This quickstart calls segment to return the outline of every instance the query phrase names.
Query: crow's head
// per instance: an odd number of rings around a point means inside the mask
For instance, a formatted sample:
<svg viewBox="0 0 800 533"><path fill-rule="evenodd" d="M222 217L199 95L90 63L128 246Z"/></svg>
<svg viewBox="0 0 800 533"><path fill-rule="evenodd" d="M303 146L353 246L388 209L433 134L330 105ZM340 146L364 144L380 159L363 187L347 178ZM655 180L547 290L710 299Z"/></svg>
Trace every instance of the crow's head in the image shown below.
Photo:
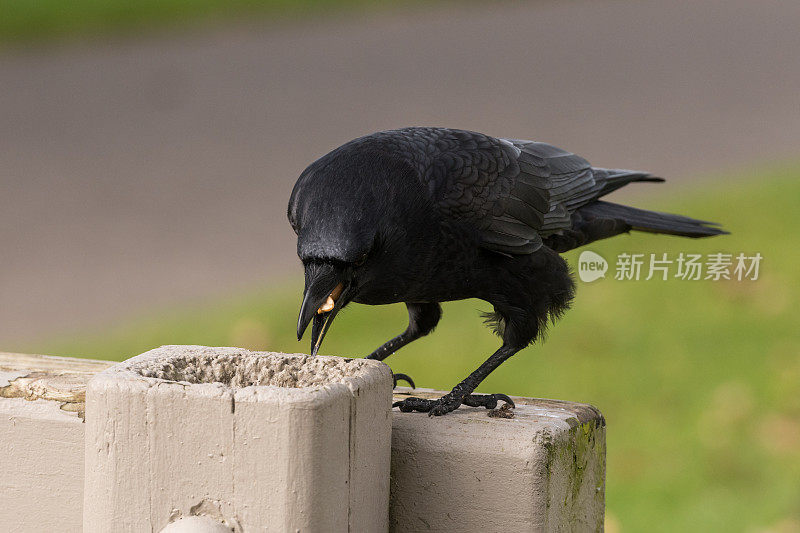
<svg viewBox="0 0 800 533"><path fill-rule="evenodd" d="M311 342L311 354L316 355L325 335L338 312L355 298L358 293L360 282L370 276L379 243L380 228L386 211L387 191L376 184L374 178L375 168L386 168L355 157L332 161L320 160L313 164L300 176L291 195L288 212L289 221L297 235L297 252L305 268L305 288L297 325L297 336L300 341L308 325L312 323Z"/></svg>

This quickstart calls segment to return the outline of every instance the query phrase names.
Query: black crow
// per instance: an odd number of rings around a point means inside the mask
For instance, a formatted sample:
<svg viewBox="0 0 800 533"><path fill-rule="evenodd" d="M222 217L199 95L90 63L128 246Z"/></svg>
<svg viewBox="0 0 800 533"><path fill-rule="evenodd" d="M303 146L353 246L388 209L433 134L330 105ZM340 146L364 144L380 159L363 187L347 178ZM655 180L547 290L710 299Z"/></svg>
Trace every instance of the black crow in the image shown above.
<svg viewBox="0 0 800 533"><path fill-rule="evenodd" d="M351 302L373 305L405 302L410 317L407 329L375 350L368 358L382 360L403 346L433 331L441 316L440 302L472 298L488 301L495 311L487 318L502 339L502 346L450 392L436 401L411 397L394 404L404 411L421 411L440 416L456 409L462 404L494 408L499 400L512 403L505 394L473 395L476 386L504 361L539 338L548 323L557 320L569 306L576 288L567 264L559 254L594 241L634 230L692 237L704 237L726 233L711 223L682 216L643 210L599 200L603 196L632 182L664 181L646 172L592 167L585 159L546 143L494 137L479 133L447 128L416 127L376 133L350 141L314 162L301 174L291 194L287 216L297 236L297 251L305 270L305 289L297 326L298 341L312 322L311 351L315 356L336 314Z"/></svg>

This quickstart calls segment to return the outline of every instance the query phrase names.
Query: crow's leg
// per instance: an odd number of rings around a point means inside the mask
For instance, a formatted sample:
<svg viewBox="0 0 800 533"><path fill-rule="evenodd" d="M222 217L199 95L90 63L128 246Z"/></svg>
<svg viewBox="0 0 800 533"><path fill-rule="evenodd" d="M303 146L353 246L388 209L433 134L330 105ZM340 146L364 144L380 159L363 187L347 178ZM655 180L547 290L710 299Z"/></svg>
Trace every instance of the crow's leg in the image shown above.
<svg viewBox="0 0 800 533"><path fill-rule="evenodd" d="M406 303L409 315L409 323L407 328L404 332L383 344L365 358L381 361L399 349L411 342L431 332L437 325L441 317L441 306L437 303ZM392 375L395 387L400 379L409 383L415 389L414 381L407 374L396 373Z"/></svg>
<svg viewBox="0 0 800 533"><path fill-rule="evenodd" d="M439 303L406 303L409 315L409 323L407 329L401 334L386 342L365 358L370 359L375 359L381 361L404 346L417 339L430 333L435 328L439 321L442 313Z"/></svg>
<svg viewBox="0 0 800 533"><path fill-rule="evenodd" d="M433 400L411 397L394 403L392 407L397 407L404 412L418 411L427 412L432 416L444 415L458 408L462 403L474 407L482 406L491 409L496 407L499 399L514 406L513 401L507 396L502 394L477 395L472 393L485 378L503 362L517 352L519 348L504 345L494 353L491 357L459 384L449 393L439 399Z"/></svg>
<svg viewBox="0 0 800 533"><path fill-rule="evenodd" d="M437 303L425 303L421 304L413 303L405 303L408 310L408 326L404 332L391 340L384 343L376 350L366 357L368 359L375 359L382 361L407 344L420 338L430 333L442 317L442 307Z"/></svg>
<svg viewBox="0 0 800 533"><path fill-rule="evenodd" d="M508 308L504 312L495 305L495 309L503 319L503 345L479 367L447 394L439 399L432 400L410 397L394 403L392 407L399 407L401 411L406 412L415 411L428 412L430 416L438 416L446 414L458 408L462 403L474 407L482 406L491 409L496 407L498 400L502 400L514 407L513 401L507 396L503 394L478 395L472 393L486 377L506 360L526 346L537 336L539 321L517 307L515 311Z"/></svg>
<svg viewBox="0 0 800 533"><path fill-rule="evenodd" d="M540 329L567 309L574 292L574 285L566 263L562 257L547 247L542 247L539 251L528 256L513 258L505 262L495 259L487 266L498 280L502 279L502 292L491 294L485 299L494 305L494 316L500 319L497 329L503 339L503 344L490 358L446 395L436 400L425 400L413 397L392 404L404 411L423 411L433 415L443 415L456 409L462 404L493 408L498 400L510 401L503 395L477 395L471 394L485 378L507 359L534 341L539 335ZM498 266L505 270L502 277L497 271Z"/></svg>

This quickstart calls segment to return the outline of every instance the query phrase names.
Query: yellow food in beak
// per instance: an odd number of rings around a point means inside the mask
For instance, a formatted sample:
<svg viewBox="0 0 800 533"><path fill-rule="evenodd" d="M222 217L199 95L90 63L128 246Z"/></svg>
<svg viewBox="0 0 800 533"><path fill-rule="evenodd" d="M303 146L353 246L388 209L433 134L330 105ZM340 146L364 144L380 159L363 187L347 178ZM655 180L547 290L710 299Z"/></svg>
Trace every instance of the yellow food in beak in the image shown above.
<svg viewBox="0 0 800 533"><path fill-rule="evenodd" d="M332 311L335 305L336 300L338 299L342 292L344 287L342 283L339 283L333 290L328 297L324 304L317 309L317 314L321 314Z"/></svg>

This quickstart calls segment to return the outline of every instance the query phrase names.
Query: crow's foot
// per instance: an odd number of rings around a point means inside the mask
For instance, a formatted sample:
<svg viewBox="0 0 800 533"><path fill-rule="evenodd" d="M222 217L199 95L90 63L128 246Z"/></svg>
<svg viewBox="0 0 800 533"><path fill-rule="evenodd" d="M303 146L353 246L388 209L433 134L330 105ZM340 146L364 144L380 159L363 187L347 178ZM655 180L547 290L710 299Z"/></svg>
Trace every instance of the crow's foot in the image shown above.
<svg viewBox="0 0 800 533"><path fill-rule="evenodd" d="M412 378L406 374L400 373L393 373L393 388L397 388L398 381L404 381L408 383L413 390L415 388L415 384Z"/></svg>
<svg viewBox="0 0 800 533"><path fill-rule="evenodd" d="M513 401L509 396L502 394L474 395L469 395L464 398L462 403L468 406L475 407L484 407L487 409L493 409L497 407L497 403L501 400L507 404L512 408L516 408Z"/></svg>
<svg viewBox="0 0 800 533"><path fill-rule="evenodd" d="M516 406L508 395L502 394L478 395L474 394L461 397L449 394L438 399L433 400L411 397L405 399L394 403L392 407L397 407L403 412L410 412L414 411L423 412L427 412L431 416L440 416L446 414L455 410L462 404L473 407L484 407L488 409L492 409L496 408L498 401L502 400L513 407Z"/></svg>

